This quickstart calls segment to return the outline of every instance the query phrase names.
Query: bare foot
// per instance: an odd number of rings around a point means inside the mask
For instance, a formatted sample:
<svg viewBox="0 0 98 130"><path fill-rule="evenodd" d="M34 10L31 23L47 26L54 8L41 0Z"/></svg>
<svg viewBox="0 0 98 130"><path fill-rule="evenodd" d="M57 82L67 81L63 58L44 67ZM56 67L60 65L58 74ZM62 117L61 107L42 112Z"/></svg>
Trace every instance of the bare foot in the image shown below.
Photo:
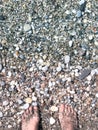
<svg viewBox="0 0 98 130"><path fill-rule="evenodd" d="M77 118L76 113L71 106L66 105L62 104L61 104L59 108L59 120L61 125L61 129L64 130L76 130L77 128Z"/></svg>
<svg viewBox="0 0 98 130"><path fill-rule="evenodd" d="M38 130L39 118L38 107L32 107L32 106L28 108L24 113L22 117L22 130Z"/></svg>

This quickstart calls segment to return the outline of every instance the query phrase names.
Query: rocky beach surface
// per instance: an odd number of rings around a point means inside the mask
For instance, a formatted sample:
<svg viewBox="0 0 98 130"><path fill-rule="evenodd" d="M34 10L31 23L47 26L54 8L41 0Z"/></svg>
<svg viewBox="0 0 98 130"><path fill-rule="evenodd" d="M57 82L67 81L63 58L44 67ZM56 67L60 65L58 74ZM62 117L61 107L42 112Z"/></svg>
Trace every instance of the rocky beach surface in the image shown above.
<svg viewBox="0 0 98 130"><path fill-rule="evenodd" d="M47 130L60 130L60 126L58 118L58 108L60 103L65 103L73 106L73 107L77 112L79 119L79 126L80 130L98 130L98 0L0 0L0 130L18 129L21 121L21 116L25 109L26 109L31 105L38 105L40 109L41 119L40 129Z"/></svg>

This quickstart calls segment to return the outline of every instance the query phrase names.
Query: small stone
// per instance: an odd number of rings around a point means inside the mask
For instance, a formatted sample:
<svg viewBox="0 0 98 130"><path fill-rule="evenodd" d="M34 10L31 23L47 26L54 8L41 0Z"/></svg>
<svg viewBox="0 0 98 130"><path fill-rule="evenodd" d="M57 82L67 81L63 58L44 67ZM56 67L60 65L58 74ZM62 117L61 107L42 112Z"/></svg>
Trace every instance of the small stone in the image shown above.
<svg viewBox="0 0 98 130"><path fill-rule="evenodd" d="M65 63L68 64L70 60L70 56L68 55L66 55L65 58Z"/></svg>
<svg viewBox="0 0 98 130"><path fill-rule="evenodd" d="M97 47L98 45L98 41L95 41L94 43Z"/></svg>
<svg viewBox="0 0 98 130"><path fill-rule="evenodd" d="M2 71L3 67L1 63L0 66L0 71Z"/></svg>
<svg viewBox="0 0 98 130"><path fill-rule="evenodd" d="M3 81L1 81L0 84L2 87L5 86L5 82Z"/></svg>
<svg viewBox="0 0 98 130"><path fill-rule="evenodd" d="M37 97L33 96L32 97L32 101L37 101Z"/></svg>
<svg viewBox="0 0 98 130"><path fill-rule="evenodd" d="M9 124L8 127L8 129L12 128L12 125Z"/></svg>
<svg viewBox="0 0 98 130"><path fill-rule="evenodd" d="M95 69L91 71L91 76L95 75L96 73L96 69Z"/></svg>
<svg viewBox="0 0 98 130"><path fill-rule="evenodd" d="M86 5L87 2L82 0L81 4L80 5L80 9L83 13L85 11Z"/></svg>
<svg viewBox="0 0 98 130"><path fill-rule="evenodd" d="M82 15L82 14L81 10L78 10L76 14L76 17L80 18Z"/></svg>
<svg viewBox="0 0 98 130"><path fill-rule="evenodd" d="M55 122L55 120L52 116L50 119L50 123L52 126Z"/></svg>
<svg viewBox="0 0 98 130"><path fill-rule="evenodd" d="M24 102L20 99L17 100L17 101L19 105L23 103Z"/></svg>
<svg viewBox="0 0 98 130"><path fill-rule="evenodd" d="M10 103L8 101L3 101L3 106L6 106Z"/></svg>
<svg viewBox="0 0 98 130"><path fill-rule="evenodd" d="M80 77L79 75L80 80L82 80L88 76L91 72L91 69L84 69L81 73Z"/></svg>
<svg viewBox="0 0 98 130"><path fill-rule="evenodd" d="M31 103L32 101L32 99L30 98L26 98L25 101L27 103Z"/></svg>
<svg viewBox="0 0 98 130"><path fill-rule="evenodd" d="M58 111L58 107L54 106L51 106L50 110L53 112L54 112Z"/></svg>
<svg viewBox="0 0 98 130"><path fill-rule="evenodd" d="M4 15L0 15L0 20L6 20L6 17Z"/></svg>
<svg viewBox="0 0 98 130"><path fill-rule="evenodd" d="M42 71L45 72L48 70L48 66L44 66L43 68L42 66Z"/></svg>
<svg viewBox="0 0 98 130"><path fill-rule="evenodd" d="M24 26L24 30L25 32L30 31L31 27L29 24L25 24Z"/></svg>
<svg viewBox="0 0 98 130"><path fill-rule="evenodd" d="M3 117L3 114L0 110L0 118Z"/></svg>
<svg viewBox="0 0 98 130"><path fill-rule="evenodd" d="M29 108L29 104L27 103L25 104L22 106L21 105L21 109L28 109Z"/></svg>
<svg viewBox="0 0 98 130"><path fill-rule="evenodd" d="M97 92L95 96L98 98L98 94Z"/></svg>
<svg viewBox="0 0 98 130"><path fill-rule="evenodd" d="M37 106L38 103L37 102L33 102L32 105L33 106Z"/></svg>
<svg viewBox="0 0 98 130"><path fill-rule="evenodd" d="M73 41L71 41L73 40L69 41L69 47L72 47L73 45Z"/></svg>
<svg viewBox="0 0 98 130"><path fill-rule="evenodd" d="M89 35L89 37L88 37L90 41L93 40L94 36L93 35Z"/></svg>
<svg viewBox="0 0 98 130"><path fill-rule="evenodd" d="M9 70L8 75L8 77L11 77L12 74Z"/></svg>
<svg viewBox="0 0 98 130"><path fill-rule="evenodd" d="M61 66L59 66L56 68L57 72L60 72L62 70Z"/></svg>
<svg viewBox="0 0 98 130"><path fill-rule="evenodd" d="M2 126L2 122L0 120L0 128Z"/></svg>
<svg viewBox="0 0 98 130"><path fill-rule="evenodd" d="M82 0L78 3L81 5L85 3L85 0Z"/></svg>
<svg viewBox="0 0 98 130"><path fill-rule="evenodd" d="M91 81L92 78L90 74L87 78L88 81Z"/></svg>

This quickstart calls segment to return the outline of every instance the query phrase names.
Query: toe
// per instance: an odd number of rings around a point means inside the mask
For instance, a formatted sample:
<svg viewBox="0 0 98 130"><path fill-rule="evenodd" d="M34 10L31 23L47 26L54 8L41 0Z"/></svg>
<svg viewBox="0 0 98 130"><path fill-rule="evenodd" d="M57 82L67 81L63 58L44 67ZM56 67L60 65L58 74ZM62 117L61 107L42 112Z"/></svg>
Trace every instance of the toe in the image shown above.
<svg viewBox="0 0 98 130"><path fill-rule="evenodd" d="M62 103L59 107L59 118L61 121L64 116L65 105L63 104Z"/></svg>
<svg viewBox="0 0 98 130"><path fill-rule="evenodd" d="M22 122L26 121L25 120L25 116L23 112L22 117Z"/></svg>
<svg viewBox="0 0 98 130"><path fill-rule="evenodd" d="M68 113L69 115L71 112L71 106L68 105L67 107Z"/></svg>
<svg viewBox="0 0 98 130"><path fill-rule="evenodd" d="M65 104L65 109L64 110L66 115L68 112L68 105Z"/></svg>
<svg viewBox="0 0 98 130"><path fill-rule="evenodd" d="M30 115L32 115L32 106L30 106L29 109Z"/></svg>
<svg viewBox="0 0 98 130"><path fill-rule="evenodd" d="M63 104L62 103L59 107L59 113L63 113L65 108L65 105Z"/></svg>
<svg viewBox="0 0 98 130"><path fill-rule="evenodd" d="M34 117L39 117L39 113L38 108L39 107L35 106L33 108L34 113Z"/></svg>

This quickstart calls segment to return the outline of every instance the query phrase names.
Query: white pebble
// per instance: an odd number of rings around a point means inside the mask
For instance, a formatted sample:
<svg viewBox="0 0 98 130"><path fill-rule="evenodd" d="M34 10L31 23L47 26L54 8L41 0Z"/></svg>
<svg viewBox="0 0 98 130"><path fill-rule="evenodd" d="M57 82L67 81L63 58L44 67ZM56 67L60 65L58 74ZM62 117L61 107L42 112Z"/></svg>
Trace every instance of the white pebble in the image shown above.
<svg viewBox="0 0 98 130"><path fill-rule="evenodd" d="M59 72L63 69L59 66L56 68L57 72Z"/></svg>
<svg viewBox="0 0 98 130"><path fill-rule="evenodd" d="M3 106L7 106L9 104L8 101L3 101Z"/></svg>
<svg viewBox="0 0 98 130"><path fill-rule="evenodd" d="M20 99L17 100L17 101L19 105L23 103L24 102Z"/></svg>
<svg viewBox="0 0 98 130"><path fill-rule="evenodd" d="M29 70L31 73L34 69L34 67L31 67Z"/></svg>
<svg viewBox="0 0 98 130"><path fill-rule="evenodd" d="M98 45L98 41L95 41L94 43L97 47Z"/></svg>
<svg viewBox="0 0 98 130"><path fill-rule="evenodd" d="M32 101L37 101L37 97L33 96L32 99Z"/></svg>
<svg viewBox="0 0 98 130"><path fill-rule="evenodd" d="M42 71L46 72L48 69L47 65L46 67L45 65L43 68L42 66Z"/></svg>
<svg viewBox="0 0 98 130"><path fill-rule="evenodd" d="M37 106L37 102L33 102L32 105L33 106Z"/></svg>
<svg viewBox="0 0 98 130"><path fill-rule="evenodd" d="M88 77L87 75L87 80L90 81L91 81L92 78L90 74Z"/></svg>
<svg viewBox="0 0 98 130"><path fill-rule="evenodd" d="M24 109L28 109L29 108L29 104L27 103L25 104L20 108Z"/></svg>
<svg viewBox="0 0 98 130"><path fill-rule="evenodd" d="M8 129L12 128L12 125L8 125Z"/></svg>
<svg viewBox="0 0 98 130"><path fill-rule="evenodd" d="M50 123L52 126L55 122L55 120L52 116L50 119Z"/></svg>
<svg viewBox="0 0 98 130"><path fill-rule="evenodd" d="M3 114L0 110L0 117L3 117Z"/></svg>
<svg viewBox="0 0 98 130"><path fill-rule="evenodd" d="M73 43L72 39L70 42L69 40L69 47L72 47Z"/></svg>
<svg viewBox="0 0 98 130"><path fill-rule="evenodd" d="M89 37L89 40L91 40L93 39L93 35L89 35L88 39Z"/></svg>
<svg viewBox="0 0 98 130"><path fill-rule="evenodd" d="M85 0L81 0L79 3L80 5L84 4Z"/></svg>
<svg viewBox="0 0 98 130"><path fill-rule="evenodd" d="M67 55L65 57L65 62L66 64L69 63L70 59L70 57L71 56Z"/></svg>
<svg viewBox="0 0 98 130"><path fill-rule="evenodd" d="M51 87L53 85L51 81L49 81L49 87Z"/></svg>
<svg viewBox="0 0 98 130"><path fill-rule="evenodd" d="M9 70L8 75L8 77L11 77L12 74Z"/></svg>
<svg viewBox="0 0 98 130"><path fill-rule="evenodd" d="M96 93L96 97L98 98L98 93Z"/></svg>
<svg viewBox="0 0 98 130"><path fill-rule="evenodd" d="M31 28L32 27L28 24L25 24L24 27L24 31L26 32L30 30Z"/></svg>
<svg viewBox="0 0 98 130"><path fill-rule="evenodd" d="M91 76L95 75L96 73L96 69L95 69L91 71Z"/></svg>

